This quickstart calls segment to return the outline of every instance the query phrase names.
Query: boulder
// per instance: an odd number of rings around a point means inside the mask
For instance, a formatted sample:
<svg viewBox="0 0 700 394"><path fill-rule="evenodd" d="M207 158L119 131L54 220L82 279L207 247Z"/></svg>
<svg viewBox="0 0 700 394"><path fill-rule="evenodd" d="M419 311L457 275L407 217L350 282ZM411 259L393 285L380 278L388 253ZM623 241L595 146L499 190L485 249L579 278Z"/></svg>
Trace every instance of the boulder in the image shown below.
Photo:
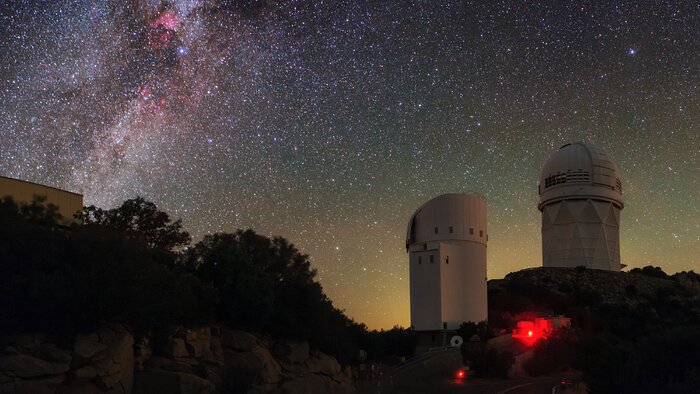
<svg viewBox="0 0 700 394"><path fill-rule="evenodd" d="M309 344L305 341L297 341L281 340L276 342L273 349L275 357L285 363L297 364L304 363L309 357Z"/></svg>
<svg viewBox="0 0 700 394"><path fill-rule="evenodd" d="M105 344L101 343L98 335L95 331L91 333L78 335L74 344L74 351L73 349L74 356L78 357L84 361L89 359L100 352L106 349L108 347Z"/></svg>
<svg viewBox="0 0 700 394"><path fill-rule="evenodd" d="M191 341L186 341L185 344L189 357L197 358L201 358L204 354L204 350L202 342L198 340L195 340Z"/></svg>
<svg viewBox="0 0 700 394"><path fill-rule="evenodd" d="M8 344L12 345L16 349L21 353L31 353L38 348L40 344L44 342L46 336L41 333L30 333L26 334L19 334L14 336L9 339Z"/></svg>
<svg viewBox="0 0 700 394"><path fill-rule="evenodd" d="M131 392L133 386L134 368L134 338L130 331L122 325L115 324L105 326L100 329L100 336L105 343L106 349L97 356L91 365L97 372L97 376L92 381L104 391L117 392Z"/></svg>
<svg viewBox="0 0 700 394"><path fill-rule="evenodd" d="M186 361L186 359L182 359L174 360L169 358L157 356L153 356L146 365L146 370L162 370L176 372L195 373L196 367L195 369L196 361L194 364Z"/></svg>
<svg viewBox="0 0 700 394"><path fill-rule="evenodd" d="M135 365L137 369L141 371L144 369L144 365L153 355L153 351L150 342L148 338L142 338L139 342L134 345L134 351Z"/></svg>
<svg viewBox="0 0 700 394"><path fill-rule="evenodd" d="M335 377L341 374L342 370L340 365L335 358L330 356L323 353L317 353L307 359L305 363L310 373L318 373L326 375L326 376Z"/></svg>
<svg viewBox="0 0 700 394"><path fill-rule="evenodd" d="M184 339L180 338L169 338L165 350L165 354L171 357L177 358L188 357L189 355Z"/></svg>
<svg viewBox="0 0 700 394"><path fill-rule="evenodd" d="M223 347L221 341L221 339L217 337L212 337L210 341L210 354L215 358L219 359L223 358Z"/></svg>
<svg viewBox="0 0 700 394"><path fill-rule="evenodd" d="M17 380L11 383L0 384L0 394L51 394L55 393L61 383L63 383L65 376L61 375L46 378L23 380Z"/></svg>
<svg viewBox="0 0 700 394"><path fill-rule="evenodd" d="M134 394L164 393L181 394L201 394L214 393L216 389L213 383L205 379L203 379L193 374L167 371L145 371L137 374L136 384L134 388Z"/></svg>
<svg viewBox="0 0 700 394"><path fill-rule="evenodd" d="M210 325L210 332L211 336L220 337L221 335L221 329L220 327L216 325L212 325L211 327Z"/></svg>
<svg viewBox="0 0 700 394"><path fill-rule="evenodd" d="M279 391L283 394L305 394L326 393L333 392L332 387L327 380L315 374L305 374L294 379L287 381L280 386Z"/></svg>
<svg viewBox="0 0 700 394"><path fill-rule="evenodd" d="M221 339L221 343L224 348L229 348L237 351L248 352L257 346L258 341L256 337L249 333L243 331L237 330L232 330L224 329L222 335Z"/></svg>
<svg viewBox="0 0 700 394"><path fill-rule="evenodd" d="M257 381L267 384L275 384L281 379L281 367L264 346L258 345L249 352L238 352L227 349L224 352L224 363L229 370L246 375L255 376Z"/></svg>
<svg viewBox="0 0 700 394"><path fill-rule="evenodd" d="M104 394L98 387L93 384L89 382L83 381L79 381L81 382L76 382L70 385L64 386L60 386L56 392L56 394Z"/></svg>
<svg viewBox="0 0 700 394"><path fill-rule="evenodd" d="M44 342L37 348L36 353L37 356L48 361L52 361L66 364L70 364L72 360L71 354L67 351L58 348L54 343Z"/></svg>
<svg viewBox="0 0 700 394"><path fill-rule="evenodd" d="M21 355L11 355L0 357L0 372L5 372L21 378L33 378L50 375L57 375L65 373L69 370L69 364L50 362L32 356L20 354Z"/></svg>
<svg viewBox="0 0 700 394"><path fill-rule="evenodd" d="M73 370L73 375L78 379L91 379L97 376L97 370L91 366L87 366L87 367L80 368L74 371Z"/></svg>
<svg viewBox="0 0 700 394"><path fill-rule="evenodd" d="M181 328L179 328L173 336L176 338L180 338L185 340L186 341L194 341L197 339L197 335L196 330Z"/></svg>
<svg viewBox="0 0 700 394"><path fill-rule="evenodd" d="M206 340L210 339L212 335L211 332L211 328L207 326L203 327L202 327L195 330L194 331L196 334L196 338L199 340Z"/></svg>

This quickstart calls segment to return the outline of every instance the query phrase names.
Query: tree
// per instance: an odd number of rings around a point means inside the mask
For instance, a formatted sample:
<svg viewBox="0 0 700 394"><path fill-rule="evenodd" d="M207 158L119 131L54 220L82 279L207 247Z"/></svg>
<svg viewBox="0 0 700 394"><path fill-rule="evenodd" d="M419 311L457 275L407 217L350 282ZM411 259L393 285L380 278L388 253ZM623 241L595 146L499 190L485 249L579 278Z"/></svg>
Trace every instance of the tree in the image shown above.
<svg viewBox="0 0 700 394"><path fill-rule="evenodd" d="M97 208L93 205L85 208L79 216L84 225L94 225L108 227L121 232L132 238L145 243L149 248L167 251L172 251L188 244L191 238L189 234L182 229L181 219L172 222L168 214L159 210L155 204L139 197L125 201L120 207L108 210Z"/></svg>
<svg viewBox="0 0 700 394"><path fill-rule="evenodd" d="M219 318L230 325L256 329L262 329L268 326L272 313L274 295L272 286L273 282L272 277L260 268L246 249L239 241L237 234L220 233L207 236L193 248L187 252L186 264L189 270L195 273L201 280L212 285L217 289L220 302L217 309Z"/></svg>
<svg viewBox="0 0 700 394"><path fill-rule="evenodd" d="M119 321L127 324L139 334L158 328L179 324L201 324L213 319L213 306L216 300L212 289L193 276L176 272L159 263L160 251L148 248L145 244L107 226L76 225L68 229L57 225L55 210L35 202L26 206L19 206L8 199L0 202L0 274L0 308L2 319L0 334L37 331L71 335L77 331L90 330L102 321Z"/></svg>
<svg viewBox="0 0 700 394"><path fill-rule="evenodd" d="M669 276L659 267L649 265L642 268L635 268L629 271L633 274L639 274L648 276L653 277L665 279L669 279Z"/></svg>

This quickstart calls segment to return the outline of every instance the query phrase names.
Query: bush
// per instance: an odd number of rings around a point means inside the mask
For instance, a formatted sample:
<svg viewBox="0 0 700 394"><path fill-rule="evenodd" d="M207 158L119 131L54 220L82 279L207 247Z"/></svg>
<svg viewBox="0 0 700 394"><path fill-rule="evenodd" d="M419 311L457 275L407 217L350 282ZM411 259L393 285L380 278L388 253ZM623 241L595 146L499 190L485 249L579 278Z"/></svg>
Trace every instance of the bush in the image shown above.
<svg viewBox="0 0 700 394"><path fill-rule="evenodd" d="M508 372L514 363L515 360L513 354L509 352L499 352L493 348L489 349L487 345L479 342L475 343L465 342L462 346L461 350L464 364L469 366L471 370L475 372L478 377L483 378L496 377L504 379L508 377Z"/></svg>
<svg viewBox="0 0 700 394"><path fill-rule="evenodd" d="M642 268L635 268L629 271L633 274L638 274L647 276L665 279L671 278L659 267L651 266L646 266Z"/></svg>
<svg viewBox="0 0 700 394"><path fill-rule="evenodd" d="M3 334L25 331L42 331L68 334L76 331L91 330L101 322L110 320L124 322L138 332L149 331L160 325L171 325L183 323L201 323L213 318L214 292L193 276L179 275L159 263L153 251L140 242L104 227L91 225L66 229L57 226L55 213L37 203L22 207L6 199L0 205L0 222L6 224L0 230L0 308L4 321L0 328Z"/></svg>
<svg viewBox="0 0 700 394"><path fill-rule="evenodd" d="M523 366L525 371L532 376L539 376L552 373L564 371L569 368L569 364L573 354L573 344L569 339L562 335L553 335L537 345L533 353L533 357L525 362Z"/></svg>

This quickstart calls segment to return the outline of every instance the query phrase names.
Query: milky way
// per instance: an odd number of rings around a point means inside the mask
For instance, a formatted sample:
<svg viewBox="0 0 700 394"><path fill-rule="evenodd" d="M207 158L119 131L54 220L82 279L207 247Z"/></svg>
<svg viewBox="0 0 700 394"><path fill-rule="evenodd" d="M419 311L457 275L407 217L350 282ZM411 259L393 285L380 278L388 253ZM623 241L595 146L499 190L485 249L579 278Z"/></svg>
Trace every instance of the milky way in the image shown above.
<svg viewBox="0 0 700 394"><path fill-rule="evenodd" d="M6 1L0 7L0 174L85 193L85 202L107 208L140 194L182 220L196 239L207 233L250 227L265 235L283 235L311 256L324 289L337 306L372 328L408 324L408 271L404 242L406 221L421 203L443 192L476 191L486 195L489 205L489 277L498 278L513 270L541 265L537 186L538 172L548 155L567 142L587 139L607 148L622 169L626 206L622 214L621 245L622 261L632 267L654 264L669 272L700 268L700 7L692 2L669 2L379 1L358 2L221 0L43 1Z"/></svg>

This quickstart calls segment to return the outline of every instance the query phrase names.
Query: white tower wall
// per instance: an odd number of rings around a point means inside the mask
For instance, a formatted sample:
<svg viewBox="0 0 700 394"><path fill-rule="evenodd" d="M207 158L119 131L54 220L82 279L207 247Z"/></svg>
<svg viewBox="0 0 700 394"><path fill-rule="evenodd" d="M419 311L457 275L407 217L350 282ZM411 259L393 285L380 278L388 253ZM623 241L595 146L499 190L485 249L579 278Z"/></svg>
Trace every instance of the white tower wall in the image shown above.
<svg viewBox="0 0 700 394"><path fill-rule="evenodd" d="M594 269L619 271L621 267L619 236L620 212L623 208L622 197L622 185L617 167L607 153L595 145L580 142L563 146L560 150L552 155L543 168L539 183L540 201L539 208L542 213L542 237L543 267L572 267L583 266Z"/></svg>
<svg viewBox="0 0 700 394"><path fill-rule="evenodd" d="M431 200L418 209L409 222L407 237L407 249L409 253L410 290L411 308L411 323L415 330L424 331L447 329L457 329L462 322L467 321L479 322L487 319L486 260L487 235L486 218L486 201L481 195L461 193L442 195Z"/></svg>

